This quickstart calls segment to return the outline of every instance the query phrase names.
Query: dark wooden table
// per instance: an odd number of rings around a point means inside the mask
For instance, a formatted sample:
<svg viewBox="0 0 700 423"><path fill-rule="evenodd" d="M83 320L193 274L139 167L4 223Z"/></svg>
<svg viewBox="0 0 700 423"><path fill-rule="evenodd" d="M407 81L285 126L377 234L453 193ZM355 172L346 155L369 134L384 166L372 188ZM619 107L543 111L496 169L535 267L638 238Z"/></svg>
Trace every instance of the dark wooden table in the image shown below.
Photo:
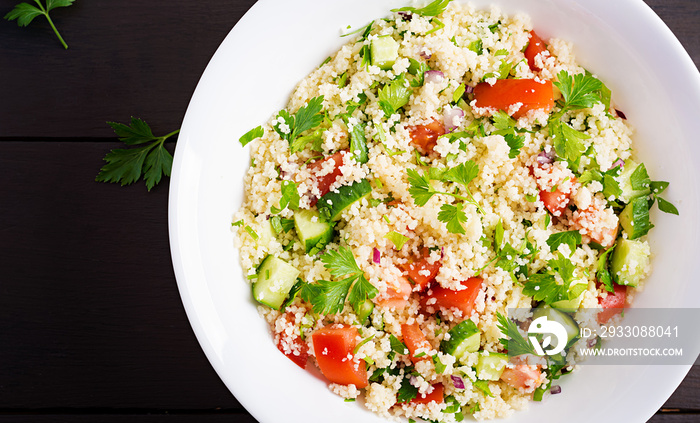
<svg viewBox="0 0 700 423"><path fill-rule="evenodd" d="M51 14L70 48L64 51L42 17L26 28L0 19L0 275L0 422L232 422L254 422L214 373L195 339L181 304L170 258L167 221L168 179L148 193L142 183L127 187L93 182L106 152L120 146L106 121L126 122L132 114L148 121L156 134L165 134L179 127L191 95L210 57L231 28L252 5L254 0L202 0L138 1L78 0L72 7L54 10ZM700 60L700 0L647 0L682 42L697 64ZM700 369L696 366L651 422L700 422ZM0 16L8 12L18 0L0 0Z"/></svg>

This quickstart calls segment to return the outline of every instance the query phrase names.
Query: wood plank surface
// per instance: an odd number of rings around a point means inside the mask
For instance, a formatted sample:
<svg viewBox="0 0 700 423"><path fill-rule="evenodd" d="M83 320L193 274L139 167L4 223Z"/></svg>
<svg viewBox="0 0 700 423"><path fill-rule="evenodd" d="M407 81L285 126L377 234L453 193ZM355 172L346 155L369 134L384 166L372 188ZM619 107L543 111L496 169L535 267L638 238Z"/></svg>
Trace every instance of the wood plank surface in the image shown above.
<svg viewBox="0 0 700 423"><path fill-rule="evenodd" d="M157 134L178 129L196 83L218 45L255 0L143 1L78 0L73 6L51 12L56 24L70 48L63 51L47 24L40 19L25 29L0 19L0 80L4 82L0 108L0 323L0 422L254 422L221 382L206 359L193 334L179 298L169 252L167 220L168 180L148 193L142 183L128 187L93 182L107 150L120 146L105 121L126 121L132 114L148 120ZM697 66L700 62L700 0L646 0L684 44ZM695 366L651 422L700 422L700 366ZM0 16L22 0L0 0Z"/></svg>

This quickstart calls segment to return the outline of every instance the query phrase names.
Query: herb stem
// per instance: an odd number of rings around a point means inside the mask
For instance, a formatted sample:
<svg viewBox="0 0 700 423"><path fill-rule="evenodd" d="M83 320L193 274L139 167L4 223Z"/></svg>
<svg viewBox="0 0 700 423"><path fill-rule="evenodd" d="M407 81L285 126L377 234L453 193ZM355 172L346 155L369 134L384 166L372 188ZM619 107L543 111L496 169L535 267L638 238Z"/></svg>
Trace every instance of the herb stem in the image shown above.
<svg viewBox="0 0 700 423"><path fill-rule="evenodd" d="M63 45L64 49L68 49L68 46L64 40L55 26L53 22L48 13L44 13L50 25L61 43Z"/></svg>
<svg viewBox="0 0 700 423"><path fill-rule="evenodd" d="M178 129L174 131L161 137L164 142L167 138L168 138L174 135L179 133L180 131L180 129Z"/></svg>

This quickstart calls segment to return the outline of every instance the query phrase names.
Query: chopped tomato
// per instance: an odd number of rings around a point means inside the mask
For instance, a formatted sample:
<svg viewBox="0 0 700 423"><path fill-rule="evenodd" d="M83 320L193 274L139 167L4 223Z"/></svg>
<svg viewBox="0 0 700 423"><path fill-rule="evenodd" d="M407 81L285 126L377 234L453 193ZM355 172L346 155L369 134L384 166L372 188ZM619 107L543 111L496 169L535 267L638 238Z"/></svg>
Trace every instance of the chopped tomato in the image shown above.
<svg viewBox="0 0 700 423"><path fill-rule="evenodd" d="M432 347L417 323L413 323L412 325L402 324L401 327L402 340L409 350L411 361L414 363L425 360L430 360L428 353L432 348ZM416 358L416 354L421 355Z"/></svg>
<svg viewBox="0 0 700 423"><path fill-rule="evenodd" d="M277 348L287 357L301 368L305 369L308 357L308 347L298 334L296 334L290 337L280 333L277 343Z"/></svg>
<svg viewBox="0 0 700 423"><path fill-rule="evenodd" d="M604 298L599 298L599 303L603 309L597 315L597 320L599 324L605 324L616 315L621 313L626 306L627 294L627 286L614 284L614 293L608 292L608 295Z"/></svg>
<svg viewBox="0 0 700 423"><path fill-rule="evenodd" d="M611 220L612 212L611 210L606 211L604 204L596 204L594 201L588 208L574 212L572 220L574 228L580 230L581 233L588 236L594 241L606 248L613 245L617 237L619 225L617 220Z"/></svg>
<svg viewBox="0 0 700 423"><path fill-rule="evenodd" d="M427 155L433 152L434 147L436 146L438 137L446 133L443 124L434 119L429 124L423 125L409 126L408 128L410 135L412 145L421 153Z"/></svg>
<svg viewBox="0 0 700 423"><path fill-rule="evenodd" d="M540 191L539 197L551 214L556 217L560 217L565 209L567 208L570 201L570 193L564 193L557 189L554 192L545 190Z"/></svg>
<svg viewBox="0 0 700 423"><path fill-rule="evenodd" d="M483 279L479 278L471 278L460 283L467 288L457 291L448 289L438 286L433 287L428 290L426 295L420 300L423 307L427 312L432 313L441 308L456 310L462 311L462 318L468 318L472 313L476 299L481 290Z"/></svg>
<svg viewBox="0 0 700 423"><path fill-rule="evenodd" d="M407 305L409 297L412 291L412 286L406 278L402 277L398 278L399 287L395 288L393 285L389 285L386 292L382 293L375 298L375 303L381 307L401 309Z"/></svg>
<svg viewBox="0 0 700 423"><path fill-rule="evenodd" d="M517 365L512 368L506 368L503 372L500 379L512 386L520 389L526 392L531 392L535 389L540 386L543 381L542 373L537 366L521 364L522 365Z"/></svg>
<svg viewBox="0 0 700 423"><path fill-rule="evenodd" d="M319 198L326 194L330 191L330 187L342 174L340 168L343 164L343 160L342 151L339 151L334 154L313 162L308 165L309 170L315 179L315 183L320 192L320 196L311 198L311 207L315 206ZM334 167L331 172L328 173L321 176L316 176L316 174L321 172L325 164L332 160L334 163Z"/></svg>
<svg viewBox="0 0 700 423"><path fill-rule="evenodd" d="M441 261L437 260L433 263L429 263L430 251L426 246L421 251L421 257L409 263L402 265L402 268L414 285L414 290L421 293L436 277L441 267Z"/></svg>
<svg viewBox="0 0 700 423"><path fill-rule="evenodd" d="M546 112L550 111L554 105L553 94L553 87L551 81L545 81L539 82L534 79L502 79L496 81L494 85L490 85L485 82L479 83L474 89L475 108L487 108L500 109L511 115L509 109L515 109L519 103L519 108L512 113L512 117L517 119L526 115L528 111L541 109Z"/></svg>
<svg viewBox="0 0 700 423"><path fill-rule="evenodd" d="M311 336L318 365L322 373L330 382L342 385L354 385L358 388L365 388L368 384L368 378L365 361L355 358L353 351L356 345L356 339L359 331L355 327L338 324L321 328Z"/></svg>
<svg viewBox="0 0 700 423"><path fill-rule="evenodd" d="M545 44L541 38L534 31L530 31L530 40L528 45L524 53L527 60L530 68L534 71L541 71L542 69L535 64L535 57L539 54L548 51Z"/></svg>
<svg viewBox="0 0 700 423"><path fill-rule="evenodd" d="M411 404L426 404L432 402L443 403L444 399L443 397L444 393L444 388L441 383L437 383L432 385L432 392L425 394L418 394L415 398L410 401Z"/></svg>

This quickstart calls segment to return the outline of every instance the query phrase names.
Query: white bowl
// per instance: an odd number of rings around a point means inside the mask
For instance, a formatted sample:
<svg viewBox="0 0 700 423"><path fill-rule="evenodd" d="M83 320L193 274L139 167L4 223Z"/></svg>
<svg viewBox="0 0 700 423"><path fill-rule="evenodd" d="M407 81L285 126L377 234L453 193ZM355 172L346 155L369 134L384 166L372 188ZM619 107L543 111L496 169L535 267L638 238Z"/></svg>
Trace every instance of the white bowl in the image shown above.
<svg viewBox="0 0 700 423"><path fill-rule="evenodd" d="M230 230L232 214L240 206L243 195L243 177L250 155L237 141L242 134L260 124L285 105L296 84L348 39L339 37L341 27L360 26L406 4L406 0L295 0L260 0L234 27L210 62L197 87L187 111L177 145L170 188L169 218L172 255L179 288L190 322L210 362L233 394L257 420L266 423L285 421L324 422L385 422L356 403L346 403L330 392L318 373L303 371L278 352L252 300L248 283L244 280ZM700 75L674 35L641 0L474 0L476 7L499 4L506 13L528 12L538 33L547 38L552 36L573 41L578 61L599 76L613 90L613 100L636 128L635 147L653 179L671 181L667 197L679 207L680 217L654 213L652 218L657 227L651 232L654 271L644 292L637 296L634 307L698 307L700 303L700 275L699 172L696 119L700 114ZM538 422L565 417L568 422L610 421L645 421L667 400L691 366L592 366L562 380L563 393L515 414L511 421Z"/></svg>

